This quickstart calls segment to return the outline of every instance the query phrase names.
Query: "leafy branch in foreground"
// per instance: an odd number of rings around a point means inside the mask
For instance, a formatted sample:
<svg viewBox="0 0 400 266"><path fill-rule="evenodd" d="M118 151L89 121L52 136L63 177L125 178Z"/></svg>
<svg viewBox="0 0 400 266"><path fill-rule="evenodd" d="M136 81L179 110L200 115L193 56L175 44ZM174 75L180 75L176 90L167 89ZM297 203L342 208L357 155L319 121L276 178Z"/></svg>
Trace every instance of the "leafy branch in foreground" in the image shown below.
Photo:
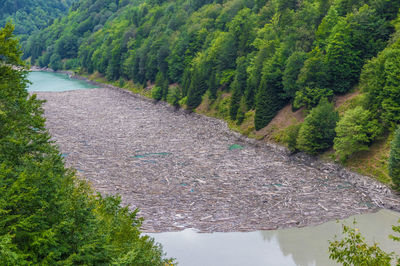
<svg viewBox="0 0 400 266"><path fill-rule="evenodd" d="M329 241L329 251L330 253L329 258L343 264L345 266L350 265L381 266L390 265L393 261L397 260L397 265L400 265L400 259L395 253L387 253L384 251L375 243L371 246L367 244L364 238L356 227L356 222L354 219L353 227L342 224L344 238L339 241L335 237L335 241ZM393 231L400 233L400 226L393 226ZM390 236L394 241L400 241L400 237Z"/></svg>

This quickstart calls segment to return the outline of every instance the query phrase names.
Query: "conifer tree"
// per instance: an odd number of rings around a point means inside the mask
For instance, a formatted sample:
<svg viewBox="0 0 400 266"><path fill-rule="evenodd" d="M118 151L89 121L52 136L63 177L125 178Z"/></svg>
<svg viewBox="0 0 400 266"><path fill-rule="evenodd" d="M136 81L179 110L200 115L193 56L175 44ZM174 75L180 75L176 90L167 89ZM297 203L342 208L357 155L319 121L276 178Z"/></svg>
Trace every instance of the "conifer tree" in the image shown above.
<svg viewBox="0 0 400 266"><path fill-rule="evenodd" d="M239 108L239 104L241 97L241 92L237 79L235 78L231 85L231 89L233 92L230 105L229 114L232 120L236 120L237 113Z"/></svg>
<svg viewBox="0 0 400 266"><path fill-rule="evenodd" d="M231 100L230 109L230 115L231 119L236 120L237 113L239 108L241 98L246 88L246 59L245 57L241 57L237 59L237 66L235 78L231 86L233 92Z"/></svg>
<svg viewBox="0 0 400 266"><path fill-rule="evenodd" d="M389 175L392 179L393 182L397 188L398 189L400 189L400 128L399 126L395 132L394 138L391 143L391 147L389 159L389 166L388 164L389 170Z"/></svg>
<svg viewBox="0 0 400 266"><path fill-rule="evenodd" d="M210 75L210 77L208 83L208 89L210 93L210 99L215 100L217 97L218 84L217 84L215 71L212 71Z"/></svg>
<svg viewBox="0 0 400 266"><path fill-rule="evenodd" d="M127 207L121 208L119 197L98 197L84 182L76 179L72 170L66 169L58 148L49 141L50 137L45 127L45 120L42 115L41 101L37 100L35 95L29 95L26 89L27 82L25 66L21 59L17 38L12 35L13 27L8 23L4 29L0 29L0 101L1 105L0 122L0 265L7 265L160 265L165 265L169 262L162 258L162 251L150 238L141 236L139 229L142 220L136 217L137 211L131 213Z"/></svg>
<svg viewBox="0 0 400 266"><path fill-rule="evenodd" d="M263 69L263 73L258 90L256 97L255 127L257 131L258 130L266 126L273 118L282 106L283 102L280 98L279 94L283 93L282 78L282 73L280 69L280 65L278 64L272 59L271 61L267 62Z"/></svg>
<svg viewBox="0 0 400 266"><path fill-rule="evenodd" d="M280 107L279 99L277 94L273 86L268 86L268 81L264 78L260 82L260 87L256 96L256 101L255 124L255 130L259 130L267 125L271 121L278 111Z"/></svg>
<svg viewBox="0 0 400 266"><path fill-rule="evenodd" d="M198 69L194 71L188 92L187 105L188 110L192 110L199 106L202 100L202 96L205 92L207 89L207 85L204 79L201 74L199 69Z"/></svg>

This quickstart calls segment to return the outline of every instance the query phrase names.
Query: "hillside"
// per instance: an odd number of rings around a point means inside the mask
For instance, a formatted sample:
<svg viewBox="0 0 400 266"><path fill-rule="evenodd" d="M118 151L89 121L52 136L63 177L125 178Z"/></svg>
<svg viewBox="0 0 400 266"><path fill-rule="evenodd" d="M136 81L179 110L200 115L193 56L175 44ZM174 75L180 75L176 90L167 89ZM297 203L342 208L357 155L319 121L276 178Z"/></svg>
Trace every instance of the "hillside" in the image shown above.
<svg viewBox="0 0 400 266"><path fill-rule="evenodd" d="M143 220L137 216L138 210L131 211L126 207L120 207L121 198L117 196L102 196L94 192L87 183L76 178L73 170L65 167L65 163L59 149L55 146L45 126L45 119L43 115L42 100L37 99L36 95L29 94L26 88L28 84L26 66L22 60L17 38L12 34L13 28L10 23L0 29L0 101L1 105L0 124L0 247L0 265L161 265L170 265L170 260L163 257L162 247L147 236L142 235L140 229Z"/></svg>
<svg viewBox="0 0 400 266"><path fill-rule="evenodd" d="M27 39L33 32L44 28L53 23L54 19L55 19L66 13L71 5L75 0L55 0L51 1L45 0L5 0L0 2L0 27L4 27L7 21L11 21L15 26L14 34L18 35L23 40Z"/></svg>
<svg viewBox="0 0 400 266"><path fill-rule="evenodd" d="M122 86L129 81L144 87L154 83L151 96L157 100L165 100L174 105L211 114L228 120L231 125L241 126L242 133L263 137L263 130L283 107L289 104L296 110L302 108L305 118L303 123L295 124L284 122L285 126L290 125L279 138L294 151L300 150L312 154L320 154L334 147L334 156L344 162L359 152L364 152L378 138L392 134L400 119L399 75L400 63L397 19L400 2L384 0L316 0L294 1L275 0L183 1L126 0L122 1L100 0L82 0L72 7L67 16L55 21L50 27L30 37L24 49L32 64L59 69L73 69L80 72L99 75ZM330 102L353 90L357 86L361 93L336 111Z"/></svg>

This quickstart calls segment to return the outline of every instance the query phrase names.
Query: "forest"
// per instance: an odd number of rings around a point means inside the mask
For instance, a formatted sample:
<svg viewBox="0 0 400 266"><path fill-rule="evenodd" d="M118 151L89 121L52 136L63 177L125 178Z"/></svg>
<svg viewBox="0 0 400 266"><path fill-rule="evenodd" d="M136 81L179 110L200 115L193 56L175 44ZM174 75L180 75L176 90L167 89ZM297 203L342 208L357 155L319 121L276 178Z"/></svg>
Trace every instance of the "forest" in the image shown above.
<svg viewBox="0 0 400 266"><path fill-rule="evenodd" d="M249 116L254 116L254 130L263 129L284 105L291 103L293 110L304 108L310 113L302 125L293 126L287 136L289 148L316 154L333 146L339 159L344 161L353 153L367 148L370 143L387 131L393 131L399 120L399 101L396 95L396 73L399 64L395 64L398 43L397 18L400 5L399 1L375 0L365 1L357 0L257 1L242 0L222 1L130 1L84 0L73 5L68 15L55 21L50 27L31 36L23 47L25 54L32 64L59 69L72 69L89 73L98 72L111 81L119 80L121 84L129 80L144 86L149 83L154 83L152 95L156 100L166 100L172 104L192 110L199 106L205 98L218 103L216 108L222 117L240 124ZM336 95L342 95L359 86L363 92L352 109L339 117L329 105ZM363 123L351 140L347 133L348 127L340 126L346 123ZM326 125L318 124L326 112L332 113L324 118Z"/></svg>
<svg viewBox="0 0 400 266"><path fill-rule="evenodd" d="M78 180L72 170L65 168L63 159L58 149L50 140L43 116L42 102L27 92L26 63L20 59L21 53L16 37L12 35L13 26L7 24L0 32L0 182L0 265L7 265L144 265L167 265L170 260L165 259L161 247L147 236L142 236L139 230L143 219L136 217L137 210L132 212L126 207L120 207L120 198L116 196L103 197L99 194L95 194L85 182Z"/></svg>
<svg viewBox="0 0 400 266"><path fill-rule="evenodd" d="M31 64L54 69L72 69L82 73L98 73L110 81L119 81L120 86L129 80L142 87L153 84L151 94L154 99L167 101L173 105L195 110L203 101L210 102L218 116L238 125L251 119L251 129L258 130L264 128L285 105L292 104L292 110L303 109L307 116L304 121L288 127L282 139L292 151L303 151L316 155L333 147L337 159L344 162L355 153L365 150L377 139L388 134L392 136L400 119L399 74L399 1L379 0L237 0L221 1L199 0L162 1L148 0L82 0L72 6L67 16L55 20L51 26L32 35L23 46L24 57L30 59ZM339 114L334 109L335 98L355 90L361 91L347 109ZM393 183L399 184L398 177Z"/></svg>
<svg viewBox="0 0 400 266"><path fill-rule="evenodd" d="M55 0L51 1L41 0L5 0L0 2L0 26L4 27L7 22L12 22L15 26L14 33L23 41L27 39L33 32L43 29L53 23L54 19L67 13L71 4L76 0Z"/></svg>
<svg viewBox="0 0 400 266"><path fill-rule="evenodd" d="M304 114L304 120L294 122L283 130L279 140L293 152L301 151L313 155L329 153L332 158L343 163L350 162L377 143L384 141L386 154L382 163L386 178L377 178L400 190L400 6L400 1L380 0L98 0L64 1L7 1L0 2L0 26L7 25L0 32L0 185L0 263L8 265L40 264L112 264L163 265L171 260L163 258L162 248L149 238L140 235L141 219L120 204L119 197L102 197L76 178L74 172L66 168L59 151L50 141L50 137L45 129L41 101L27 94L26 63L56 70L67 69L83 75L100 76L123 87L131 83L145 91L156 101L166 101L174 106L197 112L205 104L218 117L227 120L230 125L247 125L249 132L264 130L285 105ZM21 53L11 25L5 23L10 20L17 24L15 32L21 40ZM339 97L349 97L345 104L338 106ZM368 169L362 173L376 175Z"/></svg>

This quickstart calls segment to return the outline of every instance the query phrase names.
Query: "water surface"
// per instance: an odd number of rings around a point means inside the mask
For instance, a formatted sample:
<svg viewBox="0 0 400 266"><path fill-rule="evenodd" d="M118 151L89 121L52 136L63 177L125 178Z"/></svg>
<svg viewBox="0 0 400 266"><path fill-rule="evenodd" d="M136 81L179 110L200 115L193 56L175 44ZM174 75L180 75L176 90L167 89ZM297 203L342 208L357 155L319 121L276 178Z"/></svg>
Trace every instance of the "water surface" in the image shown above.
<svg viewBox="0 0 400 266"><path fill-rule="evenodd" d="M328 222L318 226L313 226L280 230L260 231L245 233L240 232L230 233L223 233L201 234L189 229L182 231L150 234L157 242L161 243L168 256L177 258L179 265L199 266L206 265L244 265L248 266L267 265L338 265L333 261L329 259L328 248L328 240L333 240L335 235L340 235L342 222L350 225L356 218L358 228L370 244L377 242L382 249L388 252L394 251L400 255L400 243L389 239L388 235L393 234L392 225L396 225L400 217L399 213L386 210L382 210L376 213L361 215L356 215L340 222L334 221Z"/></svg>
<svg viewBox="0 0 400 266"><path fill-rule="evenodd" d="M75 90L88 89L98 87L84 81L71 78L66 74L48 72L40 71L33 71L28 74L28 79L33 83L28 85L28 91L33 92L45 91L50 92L57 92Z"/></svg>

